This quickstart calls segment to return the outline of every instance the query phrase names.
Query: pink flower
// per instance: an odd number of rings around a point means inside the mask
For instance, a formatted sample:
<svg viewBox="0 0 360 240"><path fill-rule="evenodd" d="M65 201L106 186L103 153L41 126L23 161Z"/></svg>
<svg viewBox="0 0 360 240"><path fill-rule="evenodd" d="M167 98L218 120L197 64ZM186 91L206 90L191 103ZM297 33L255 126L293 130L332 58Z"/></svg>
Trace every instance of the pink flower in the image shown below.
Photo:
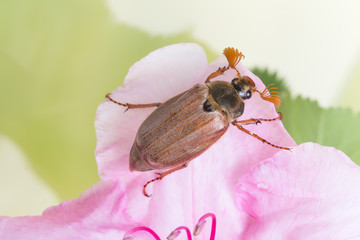
<svg viewBox="0 0 360 240"><path fill-rule="evenodd" d="M242 239L270 240L275 239L360 239L360 189L357 185L360 181L360 168L343 153L333 148L325 147L311 143L307 143L295 148L290 152L282 151L253 168L241 178L236 187L236 199L239 210L247 213L251 218Z"/></svg>
<svg viewBox="0 0 360 240"><path fill-rule="evenodd" d="M144 198L142 191L143 185L155 177L154 172L129 172L129 153L137 130L140 125L153 109L131 109L125 112L125 108L119 106L109 101L106 101L99 106L95 123L98 142L96 152L100 175L103 180L116 179L125 183L128 200L126 212L134 222L154 229L163 237L179 224L194 226L199 217L209 212L214 213L218 219L218 236L226 236L231 239L240 234L243 228L243 223L247 216L237 210L233 197L235 184L238 180L250 167L264 159L271 157L279 150L261 142L231 126L226 134L222 138L203 154L192 161L187 168L173 173L162 180L154 183L153 188L148 190L152 193L152 198ZM222 56L217 60L209 64L202 48L194 44L180 44L163 48L151 53L131 67L124 81L124 85L112 92L112 98L120 102L143 103L162 102L190 88L198 83L203 83L207 76L219 68L227 65L226 57ZM295 146L294 142L283 127L281 121L276 121L246 127L275 144L285 146ZM245 103L245 111L241 119L258 118L273 118L278 115L273 105L261 99L258 94L254 94L252 98ZM241 74L251 77L260 90L266 88L260 80L240 63L238 67ZM236 74L234 70L230 70L218 78L230 82ZM164 226L165 221L168 225Z"/></svg>
<svg viewBox="0 0 360 240"><path fill-rule="evenodd" d="M0 218L0 239L120 239L144 235L144 239L163 239L171 233L173 238L179 234L178 239L188 239L190 229L203 229L197 239L213 239L216 226L216 239L272 239L296 239L289 235L279 235L289 227L302 230L303 236L308 236L320 227L335 231L331 223L336 220L339 224L348 223L348 236L355 236L355 229L349 222L356 219L360 212L357 206L353 215L344 206L355 206L360 191L356 189L349 190L349 186L359 179L359 167L353 164L344 154L313 144L308 144L293 148L291 152L274 148L246 134L231 126L223 137L203 154L190 162L189 166L149 185L149 191L153 194L149 199L142 194L143 185L155 176L155 172L129 172L129 154L137 129L153 109L131 109L125 112L124 108L106 100L99 106L95 124L98 141L96 152L96 156L102 181L83 193L78 199L63 202L58 206L47 209L42 216L10 218ZM122 86L111 94L116 101L136 103L164 102L169 98L190 88L197 83L203 83L207 76L218 68L228 64L224 56L208 65L203 49L194 44L179 44L160 49L150 54L132 66ZM294 142L283 127L281 121L245 126L271 142L283 146L295 146ZM272 118L277 116L274 106L260 98L258 94L254 94L252 98L246 101L244 114L240 119L259 118ZM261 81L240 63L237 67L241 74L251 77L260 91L265 88ZM217 79L229 81L236 75L232 69ZM212 223L203 224L206 217L212 217ZM340 211L346 211L346 215L339 215ZM336 191L342 192L341 196L335 195ZM330 209L332 205L340 210ZM334 214L323 212L333 210ZM341 169L342 176L337 173ZM216 214L217 222L213 221ZM328 176L338 176L333 179Z"/></svg>

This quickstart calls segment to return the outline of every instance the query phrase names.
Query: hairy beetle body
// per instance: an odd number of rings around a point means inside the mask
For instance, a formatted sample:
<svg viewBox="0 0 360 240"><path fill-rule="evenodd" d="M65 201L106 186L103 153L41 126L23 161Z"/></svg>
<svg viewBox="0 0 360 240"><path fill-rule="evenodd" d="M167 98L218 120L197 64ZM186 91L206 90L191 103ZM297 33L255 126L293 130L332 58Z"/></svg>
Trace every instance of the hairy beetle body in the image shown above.
<svg viewBox="0 0 360 240"><path fill-rule="evenodd" d="M226 131L229 125L227 117L227 113L219 109L208 112L204 109L203 105L210 97L210 91L206 84L198 84L192 88L170 99L161 105L153 112L149 116L142 124L139 129L130 154L130 170L145 171L156 169L166 169L184 164L199 155L207 149L221 137ZM213 106L215 109L220 107Z"/></svg>

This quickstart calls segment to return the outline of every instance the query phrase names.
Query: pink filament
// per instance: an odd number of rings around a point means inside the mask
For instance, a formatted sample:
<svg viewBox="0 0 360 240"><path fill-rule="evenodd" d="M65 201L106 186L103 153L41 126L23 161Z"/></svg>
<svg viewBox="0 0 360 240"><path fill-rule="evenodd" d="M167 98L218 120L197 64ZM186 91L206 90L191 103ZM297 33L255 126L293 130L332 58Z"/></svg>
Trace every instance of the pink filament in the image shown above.
<svg viewBox="0 0 360 240"><path fill-rule="evenodd" d="M207 218L211 217L212 221L211 227L210 240L215 240L216 228L216 218L215 214L211 213L207 213L200 218L194 229L193 234L195 236L199 235L203 228L206 222ZM139 226L132 229L125 233L123 240L133 240L134 238L132 235L137 232L141 231L145 231L152 235L152 237L156 240L161 240L159 236L151 229L147 227L143 226ZM182 229L186 232L188 240L192 240L192 236L190 231L188 227L182 226L180 226L170 233L168 237L167 238L168 240L172 240L176 238L180 235Z"/></svg>
<svg viewBox="0 0 360 240"><path fill-rule="evenodd" d="M216 218L215 214L211 213L206 213L208 214L203 215L199 220L195 227L194 232L193 234L196 235L200 234L201 231L203 227L206 222L205 218L211 217L212 221L210 237L210 240L215 240L216 228Z"/></svg>
<svg viewBox="0 0 360 240"><path fill-rule="evenodd" d="M134 239L133 236L130 236L134 233L140 231L146 231L151 234L154 238L154 239L159 240L161 240L159 236L151 229L147 227L141 226L140 227L136 227L132 229L125 233L124 238L123 236L123 240L130 240Z"/></svg>
<svg viewBox="0 0 360 240"><path fill-rule="evenodd" d="M176 238L180 233L181 230L185 230L186 234L187 234L187 238L188 240L192 240L192 237L191 232L188 227L182 226L181 226L177 228L167 237L167 239L172 240Z"/></svg>

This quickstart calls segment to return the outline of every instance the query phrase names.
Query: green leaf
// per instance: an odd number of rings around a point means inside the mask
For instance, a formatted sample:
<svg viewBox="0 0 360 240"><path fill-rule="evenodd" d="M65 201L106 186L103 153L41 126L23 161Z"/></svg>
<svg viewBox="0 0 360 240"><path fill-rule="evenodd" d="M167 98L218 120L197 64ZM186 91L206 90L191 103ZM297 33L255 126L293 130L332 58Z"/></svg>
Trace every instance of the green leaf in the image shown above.
<svg viewBox="0 0 360 240"><path fill-rule="evenodd" d="M360 150L359 146L360 140L360 113L354 113L351 109L333 108L328 109L320 107L317 102L299 96L294 98L291 95L283 80L278 77L276 73L271 73L266 69L255 69L256 75L262 79L266 85L274 82L279 88L281 93L282 101L279 111L283 113L284 117L282 121L286 129L298 144L305 142L315 142L327 146L332 146L344 152L355 162L360 166Z"/></svg>

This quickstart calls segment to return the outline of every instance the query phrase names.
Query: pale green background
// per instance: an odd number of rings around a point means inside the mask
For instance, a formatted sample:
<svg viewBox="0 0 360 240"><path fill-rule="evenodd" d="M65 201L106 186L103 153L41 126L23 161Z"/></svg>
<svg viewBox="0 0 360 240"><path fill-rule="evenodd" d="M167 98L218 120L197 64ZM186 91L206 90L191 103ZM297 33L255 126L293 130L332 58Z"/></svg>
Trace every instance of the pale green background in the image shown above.
<svg viewBox="0 0 360 240"><path fill-rule="evenodd" d="M129 67L149 52L163 46L180 42L198 42L207 50L209 60L215 59L224 47L231 45L247 51L246 60L249 66L268 66L284 76L294 94L300 93L320 101L323 106L335 106L341 103L359 111L358 94L360 73L358 60L360 35L355 33L351 25L355 19L347 10L356 2L344 1L343 9L330 0L331 12L322 7L323 1L315 1L311 13L303 6L292 5L283 1L274 1L273 6L266 1L249 4L244 1L214 2L208 4L204 1L198 1L192 5L188 2L156 1L139 1L137 7L127 1L75 0L1 0L0 5L0 198L0 215L14 215L39 214L46 207L66 199L72 199L99 180L94 155L96 141L94 126L95 111L99 103L103 101L106 94L120 85ZM341 10L334 20L344 18L344 28L336 29L350 38L348 42L326 38L336 30L329 28L343 26L321 20L321 24L310 30L311 24L302 11L312 16L330 18L335 5ZM299 41L299 36L310 34L309 41ZM281 23L287 19L298 24L288 25ZM323 15L314 10L323 9ZM267 22L273 24L270 32ZM336 52L336 46L344 50ZM291 11L302 13L295 16ZM237 12L229 14L230 8ZM169 2L176 5L170 7Z"/></svg>

